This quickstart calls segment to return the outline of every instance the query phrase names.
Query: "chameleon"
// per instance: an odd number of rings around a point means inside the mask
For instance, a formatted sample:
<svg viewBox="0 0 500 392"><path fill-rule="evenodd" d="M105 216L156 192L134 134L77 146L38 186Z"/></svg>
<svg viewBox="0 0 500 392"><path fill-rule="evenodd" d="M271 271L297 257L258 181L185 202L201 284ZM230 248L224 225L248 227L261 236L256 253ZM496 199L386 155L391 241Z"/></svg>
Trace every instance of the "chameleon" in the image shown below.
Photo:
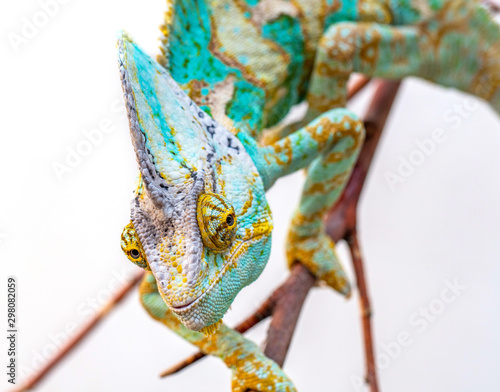
<svg viewBox="0 0 500 392"><path fill-rule="evenodd" d="M160 53L155 60L141 49L125 31L118 35L118 61L133 146L140 171L131 207L131 219L121 235L121 247L130 261L147 271L140 287L140 301L149 314L205 353L218 357L232 370L232 391L296 391L292 381L275 362L265 356L258 346L221 322L237 294L261 275L270 255L273 223L265 192L281 177L304 168L307 176L299 204L292 217L286 247L288 264L300 262L321 281L347 298L352 291L331 239L325 233L322 216L336 202L348 180L366 135L362 121L346 107L348 78L355 72L371 77L399 79L412 75L480 97L500 113L500 28L478 0L169 0L161 31ZM282 122L292 108L303 101L309 105L303 120L290 125Z"/></svg>

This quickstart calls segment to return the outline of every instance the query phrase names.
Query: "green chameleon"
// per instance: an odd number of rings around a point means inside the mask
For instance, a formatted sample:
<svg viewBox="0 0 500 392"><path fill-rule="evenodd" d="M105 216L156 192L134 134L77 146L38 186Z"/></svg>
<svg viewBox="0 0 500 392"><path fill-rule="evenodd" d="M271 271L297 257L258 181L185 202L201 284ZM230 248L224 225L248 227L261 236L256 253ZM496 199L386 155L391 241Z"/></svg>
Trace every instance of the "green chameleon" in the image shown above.
<svg viewBox="0 0 500 392"><path fill-rule="evenodd" d="M257 278L266 265L271 249L272 216L264 194L278 178L307 167L307 178L300 203L293 216L286 249L289 263L302 262L315 276L346 297L351 290L332 243L323 230L322 216L336 202L349 178L364 139L364 124L346 108L346 82L354 71L370 76L398 79L413 75L476 95L489 102L496 111L500 111L500 28L477 0L170 0L162 28L162 53L155 62L123 32L118 38L119 64L132 140L140 170L137 190L131 205L131 221L123 231L121 245L129 260L148 271L140 287L140 298L148 313L206 353L220 357L233 372L232 391L296 391L292 383L278 365L264 355L256 345L221 322L238 292ZM308 110L303 122L286 126L279 125L292 106L307 100Z"/></svg>

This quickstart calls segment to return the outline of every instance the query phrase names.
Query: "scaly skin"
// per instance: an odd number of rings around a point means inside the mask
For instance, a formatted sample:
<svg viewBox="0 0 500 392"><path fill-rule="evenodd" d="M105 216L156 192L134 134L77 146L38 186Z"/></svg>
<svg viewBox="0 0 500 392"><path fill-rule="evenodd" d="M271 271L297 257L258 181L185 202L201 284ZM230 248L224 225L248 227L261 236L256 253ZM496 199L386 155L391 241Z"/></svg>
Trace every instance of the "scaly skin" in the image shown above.
<svg viewBox="0 0 500 392"><path fill-rule="evenodd" d="M500 29L477 1L463 0L171 0L162 29L162 55L154 62L125 33L119 37L120 67L132 138L140 170L139 184L132 205L131 222L122 234L122 247L131 261L150 271L141 285L141 300L147 312L206 353L220 357L233 371L233 390L290 391L296 390L280 368L243 337L220 322L238 292L257 278L267 263L271 245L272 217L264 195L279 177L307 167L307 177L300 204L292 219L287 246L288 263L301 262L322 281L348 297L350 287L331 240L325 235L322 223L323 214L337 200L349 178L364 138L363 123L345 107L347 80L352 72L389 78L416 76L482 97L500 112ZM304 122L285 128L278 125L292 106L305 100L310 104ZM265 129L275 127L277 137L266 137Z"/></svg>
<svg viewBox="0 0 500 392"><path fill-rule="evenodd" d="M278 365L267 359L254 343L245 338L240 334L224 325L220 327L217 333L209 337L186 328L172 312L167 307L158 292L154 276L148 273L143 280L140 287L140 298L143 305L152 317L161 322L178 334L196 346L202 351L220 357L233 372L232 383L233 391L244 392L249 388L260 391L277 390L288 392L294 390L293 386Z"/></svg>

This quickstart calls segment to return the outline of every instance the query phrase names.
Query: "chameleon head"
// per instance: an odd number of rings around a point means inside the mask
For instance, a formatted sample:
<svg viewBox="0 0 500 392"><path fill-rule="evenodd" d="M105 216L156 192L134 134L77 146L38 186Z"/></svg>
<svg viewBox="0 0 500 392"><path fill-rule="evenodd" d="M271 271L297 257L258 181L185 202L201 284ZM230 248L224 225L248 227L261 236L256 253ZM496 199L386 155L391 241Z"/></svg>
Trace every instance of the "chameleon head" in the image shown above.
<svg viewBox="0 0 500 392"><path fill-rule="evenodd" d="M187 327L193 330L207 332L213 331L241 289L255 280L261 273L270 255L272 220L262 181L253 162L238 139L194 104L173 80L165 69L139 49L123 32L118 41L120 70L133 144L140 170L139 184L131 206L131 222L122 233L122 248L131 261L143 268L150 269L156 280L159 291L166 304Z"/></svg>

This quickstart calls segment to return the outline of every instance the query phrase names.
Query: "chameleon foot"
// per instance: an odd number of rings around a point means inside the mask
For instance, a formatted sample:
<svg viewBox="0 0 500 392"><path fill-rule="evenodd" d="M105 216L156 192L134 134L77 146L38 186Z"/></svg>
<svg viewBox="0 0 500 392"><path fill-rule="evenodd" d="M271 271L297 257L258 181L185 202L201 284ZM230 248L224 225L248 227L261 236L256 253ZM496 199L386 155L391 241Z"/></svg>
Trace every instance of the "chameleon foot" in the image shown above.
<svg viewBox="0 0 500 392"><path fill-rule="evenodd" d="M289 266L291 267L294 262L300 262L312 273L321 280L338 292L349 298L351 294L351 288L348 279L335 251L335 244L323 230L314 235L301 235L300 230L296 227L292 227L288 235L286 250Z"/></svg>

